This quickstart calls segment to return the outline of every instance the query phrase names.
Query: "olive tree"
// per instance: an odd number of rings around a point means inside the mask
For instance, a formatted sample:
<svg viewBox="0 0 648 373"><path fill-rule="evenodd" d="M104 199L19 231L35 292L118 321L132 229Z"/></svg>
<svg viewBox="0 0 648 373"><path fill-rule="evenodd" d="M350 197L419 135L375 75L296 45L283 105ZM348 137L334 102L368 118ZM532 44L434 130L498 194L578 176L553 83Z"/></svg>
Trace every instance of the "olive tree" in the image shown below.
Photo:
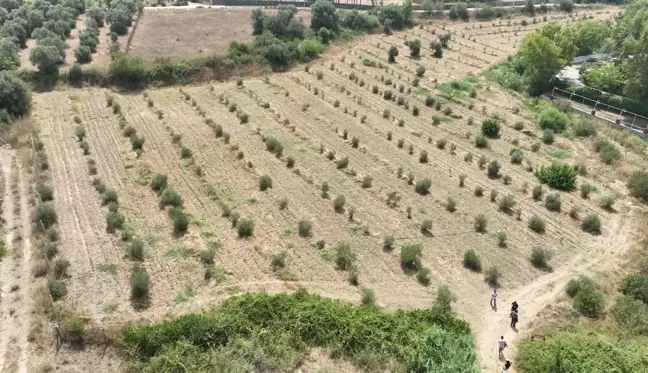
<svg viewBox="0 0 648 373"><path fill-rule="evenodd" d="M60 53L57 47L49 45L38 45L30 52L30 61L33 65L37 66L38 70L47 73L58 73L58 65L63 62L63 58Z"/></svg>
<svg viewBox="0 0 648 373"><path fill-rule="evenodd" d="M31 107L31 93L26 83L25 83L11 72L7 71L0 71L0 110L6 110L9 115L16 117L20 117L26 115L29 111Z"/></svg>
<svg viewBox="0 0 648 373"><path fill-rule="evenodd" d="M311 7L311 29L318 30L323 27L328 28L326 29L334 31L338 30L338 25L339 17L337 13L334 5L330 1L326 0L317 0Z"/></svg>

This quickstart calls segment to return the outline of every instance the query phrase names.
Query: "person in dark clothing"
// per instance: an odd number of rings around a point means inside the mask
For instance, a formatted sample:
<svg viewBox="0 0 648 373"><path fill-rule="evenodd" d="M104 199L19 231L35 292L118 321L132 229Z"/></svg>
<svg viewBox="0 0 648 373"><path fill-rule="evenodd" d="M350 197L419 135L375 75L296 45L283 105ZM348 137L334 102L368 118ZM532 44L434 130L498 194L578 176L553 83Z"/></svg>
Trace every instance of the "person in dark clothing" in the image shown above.
<svg viewBox="0 0 648 373"><path fill-rule="evenodd" d="M510 360L506 360L504 367L504 372L506 372L510 369L511 365L511 364Z"/></svg>
<svg viewBox="0 0 648 373"><path fill-rule="evenodd" d="M516 301L515 300L512 304L511 312L512 311L517 311L518 309L518 305Z"/></svg>
<svg viewBox="0 0 648 373"><path fill-rule="evenodd" d="M518 321L518 314L517 310L513 310L510 315L511 319L511 327L515 328Z"/></svg>

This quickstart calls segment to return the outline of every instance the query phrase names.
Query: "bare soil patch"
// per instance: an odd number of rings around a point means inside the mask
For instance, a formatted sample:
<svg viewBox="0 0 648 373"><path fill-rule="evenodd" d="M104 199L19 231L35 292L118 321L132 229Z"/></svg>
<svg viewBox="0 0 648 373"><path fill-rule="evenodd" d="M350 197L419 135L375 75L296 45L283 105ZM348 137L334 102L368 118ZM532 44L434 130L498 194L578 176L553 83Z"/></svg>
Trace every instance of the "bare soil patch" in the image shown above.
<svg viewBox="0 0 648 373"><path fill-rule="evenodd" d="M130 48L129 54L142 57L145 62L152 62L155 58L162 57L177 60L209 54L226 52L231 42L249 42L253 40L252 32L251 17L252 8L191 8L183 9L147 8L141 18ZM303 19L305 24L310 25L310 10L300 10L296 17Z"/></svg>

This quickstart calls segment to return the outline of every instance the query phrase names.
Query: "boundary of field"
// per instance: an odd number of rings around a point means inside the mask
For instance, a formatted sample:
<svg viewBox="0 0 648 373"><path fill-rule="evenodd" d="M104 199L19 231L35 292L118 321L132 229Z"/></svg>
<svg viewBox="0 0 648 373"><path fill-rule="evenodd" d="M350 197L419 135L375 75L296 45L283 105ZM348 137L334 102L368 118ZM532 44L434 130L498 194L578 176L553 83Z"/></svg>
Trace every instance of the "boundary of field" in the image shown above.
<svg viewBox="0 0 648 373"><path fill-rule="evenodd" d="M578 103L586 107L592 108L591 112L573 105L569 105L571 110L589 118L602 122L613 128L626 131L643 139L648 141L648 129L635 125L634 121L631 123L624 120L624 115L633 116L634 119L639 118L648 121L648 118L642 116L601 102L593 100L575 93L563 90L555 86L551 92L543 97L551 101L558 99L566 99L571 102ZM619 112L619 114L607 111L609 114L620 116L614 121L599 114L597 116L597 107L605 107ZM580 102L575 101L574 97L582 101ZM606 112L605 110L601 108L601 111ZM593 103L593 107L589 102Z"/></svg>
<svg viewBox="0 0 648 373"><path fill-rule="evenodd" d="M128 37L124 51L125 54L128 54L130 47L140 20L143 14L143 11L139 11L137 14L136 18L132 27L130 31L129 37Z"/></svg>

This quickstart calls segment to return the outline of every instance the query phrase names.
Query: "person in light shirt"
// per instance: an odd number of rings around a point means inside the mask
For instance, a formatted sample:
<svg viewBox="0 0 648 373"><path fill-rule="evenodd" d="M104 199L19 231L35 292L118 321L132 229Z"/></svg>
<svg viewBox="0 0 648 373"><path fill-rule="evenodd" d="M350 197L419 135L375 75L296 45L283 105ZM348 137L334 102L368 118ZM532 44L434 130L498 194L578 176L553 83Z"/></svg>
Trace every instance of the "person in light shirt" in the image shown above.
<svg viewBox="0 0 648 373"><path fill-rule="evenodd" d="M497 293L497 289L494 289L492 295L491 293L491 297L490 304L492 308L496 308L496 299L498 294Z"/></svg>
<svg viewBox="0 0 648 373"><path fill-rule="evenodd" d="M505 348L508 347L507 343L504 339L504 336L501 336L501 338L498 342L499 355L502 356Z"/></svg>

